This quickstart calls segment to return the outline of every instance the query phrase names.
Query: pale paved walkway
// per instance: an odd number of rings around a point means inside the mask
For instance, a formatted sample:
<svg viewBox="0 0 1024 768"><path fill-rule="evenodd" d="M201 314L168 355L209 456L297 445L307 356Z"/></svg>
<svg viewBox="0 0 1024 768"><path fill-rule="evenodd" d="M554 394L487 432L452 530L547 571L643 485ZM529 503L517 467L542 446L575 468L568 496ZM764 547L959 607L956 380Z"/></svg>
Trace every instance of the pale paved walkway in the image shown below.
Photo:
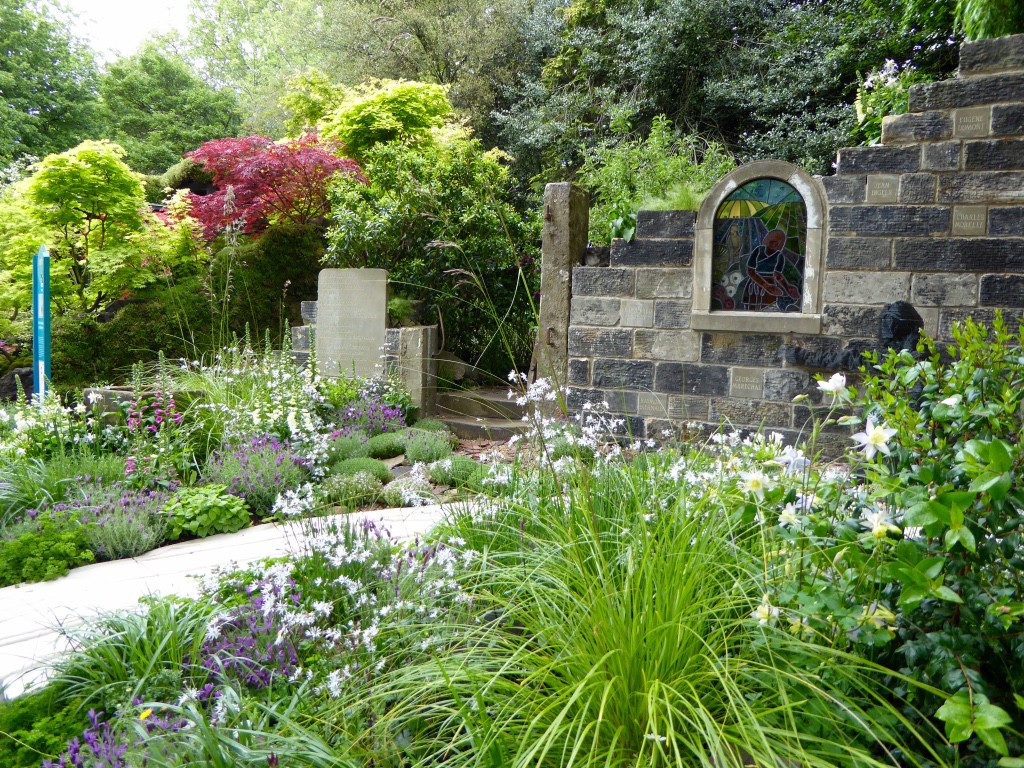
<svg viewBox="0 0 1024 768"><path fill-rule="evenodd" d="M285 524L263 524L233 534L225 534L163 547L136 558L95 564L76 569L66 576L53 581L0 588L0 693L9 698L20 694L27 684L43 679L45 663L66 650L66 642L58 628L81 625L90 615L135 607L142 596L196 596L199 590L196 576L235 564L243 566L262 559L288 554L303 535L299 523ZM444 517L446 507L432 505L423 507L362 512L344 517L381 521L395 539L407 540L425 532Z"/></svg>

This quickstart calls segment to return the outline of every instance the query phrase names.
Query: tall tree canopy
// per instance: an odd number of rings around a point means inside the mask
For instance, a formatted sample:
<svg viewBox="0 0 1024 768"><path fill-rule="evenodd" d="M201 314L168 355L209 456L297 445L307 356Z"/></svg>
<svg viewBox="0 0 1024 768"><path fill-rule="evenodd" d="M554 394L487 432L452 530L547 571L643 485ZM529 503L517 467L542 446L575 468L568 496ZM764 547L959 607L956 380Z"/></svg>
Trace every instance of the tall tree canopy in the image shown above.
<svg viewBox="0 0 1024 768"><path fill-rule="evenodd" d="M136 171L149 174L159 174L181 159L183 154L212 139L235 135L241 125L241 117L234 94L226 89L215 90L195 75L183 60L162 52L153 44L148 44L136 53L111 63L101 78L99 87L106 110L107 136L124 147L128 164Z"/></svg>
<svg viewBox="0 0 1024 768"><path fill-rule="evenodd" d="M0 0L0 168L23 155L42 156L70 148L99 129L99 102L96 91L97 69L91 51L70 35L67 27L52 6L33 3L26 0Z"/></svg>

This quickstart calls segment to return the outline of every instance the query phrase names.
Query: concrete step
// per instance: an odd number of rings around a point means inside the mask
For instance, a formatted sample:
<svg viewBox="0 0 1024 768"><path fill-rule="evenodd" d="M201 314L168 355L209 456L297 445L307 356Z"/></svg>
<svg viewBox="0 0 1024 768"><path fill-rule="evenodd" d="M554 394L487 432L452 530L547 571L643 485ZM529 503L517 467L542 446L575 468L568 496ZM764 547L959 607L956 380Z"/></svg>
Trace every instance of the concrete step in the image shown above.
<svg viewBox="0 0 1024 768"><path fill-rule="evenodd" d="M478 440L482 439L500 441L506 441L515 435L522 434L527 430L528 426L525 422L513 420L476 417L442 417L443 421L449 426L457 437L466 440Z"/></svg>
<svg viewBox="0 0 1024 768"><path fill-rule="evenodd" d="M516 404L515 399L508 399L508 389L478 389L474 390L451 390L438 393L437 405L438 415L443 418L457 418L470 419L481 418L519 421L525 414L525 407Z"/></svg>

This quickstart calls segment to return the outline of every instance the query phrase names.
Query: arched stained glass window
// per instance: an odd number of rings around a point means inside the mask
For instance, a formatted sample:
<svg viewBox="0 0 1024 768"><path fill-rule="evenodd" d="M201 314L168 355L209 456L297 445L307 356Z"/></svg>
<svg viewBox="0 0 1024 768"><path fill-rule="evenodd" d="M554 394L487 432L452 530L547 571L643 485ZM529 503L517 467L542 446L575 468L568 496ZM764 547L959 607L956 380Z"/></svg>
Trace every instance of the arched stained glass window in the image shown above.
<svg viewBox="0 0 1024 768"><path fill-rule="evenodd" d="M793 186L779 178L760 178L747 182L727 195L715 212L710 307L711 311L735 311L797 313L802 312L807 231L807 208L804 200Z"/></svg>

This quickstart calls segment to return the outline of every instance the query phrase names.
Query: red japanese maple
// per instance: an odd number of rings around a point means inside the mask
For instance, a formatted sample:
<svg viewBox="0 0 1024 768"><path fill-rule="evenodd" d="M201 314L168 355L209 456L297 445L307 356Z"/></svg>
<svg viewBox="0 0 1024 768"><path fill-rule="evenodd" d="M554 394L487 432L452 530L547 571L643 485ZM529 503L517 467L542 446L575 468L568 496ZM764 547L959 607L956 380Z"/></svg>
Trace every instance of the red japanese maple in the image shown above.
<svg viewBox="0 0 1024 768"><path fill-rule="evenodd" d="M204 196L189 194L193 215L202 223L206 237L212 239L230 225L237 223L243 233L261 233L270 223L283 222L308 224L324 217L329 213L328 188L331 177L338 172L350 174L364 183L369 183L357 163L350 159L341 158L332 152L338 148L328 142L321 142L316 135L308 134L280 144L265 136L253 136L214 140L185 155L211 174L215 192Z"/></svg>

